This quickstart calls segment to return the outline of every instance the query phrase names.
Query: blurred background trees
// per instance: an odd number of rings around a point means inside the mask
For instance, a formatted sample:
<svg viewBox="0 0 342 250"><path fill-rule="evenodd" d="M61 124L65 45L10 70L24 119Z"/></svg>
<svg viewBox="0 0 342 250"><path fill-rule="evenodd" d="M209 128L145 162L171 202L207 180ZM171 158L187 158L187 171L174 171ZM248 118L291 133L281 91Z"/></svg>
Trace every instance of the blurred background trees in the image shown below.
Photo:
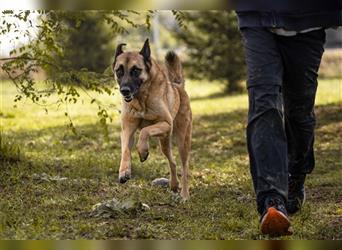
<svg viewBox="0 0 342 250"><path fill-rule="evenodd" d="M14 97L14 102L28 99L45 109L54 105L58 107L62 105L66 107L65 114L69 121L69 126L75 133L75 129L67 108L68 104L78 103L80 92L86 92L90 102L98 107L97 115L106 132L106 123L112 119L108 114L108 104L102 102L100 98L94 98L88 93L95 92L101 94L114 95L116 86L110 67L115 45L115 37L120 34L127 33L130 28L148 27L153 13L149 11L139 12L126 10L96 11L63 11L59 10L15 11L8 10L1 12L0 41L1 55L0 59L1 77L8 80L15 85L17 92ZM36 78L38 72L44 78ZM137 17L141 17L138 21Z"/></svg>
<svg viewBox="0 0 342 250"><path fill-rule="evenodd" d="M226 92L230 93L235 92L239 92L244 88L241 82L245 75L245 68L242 43L238 27L236 15L233 11L191 11L184 13L184 22L187 27L186 31L181 29L176 31L176 36L183 42L187 49L187 56L186 67L188 76L195 79L220 80L226 85Z"/></svg>
<svg viewBox="0 0 342 250"><path fill-rule="evenodd" d="M19 11L2 11L0 31L1 39L0 78L10 79L16 86L18 90L17 101L25 97L37 103L43 96L48 97L53 91L61 95L60 102L77 102L77 90L72 85L80 86L85 89L105 93L112 94L115 85L110 67L113 57L116 44L123 42L127 44L127 50L139 50L145 38L150 37L154 57L161 61L167 50L175 50L180 55L185 67L187 79L199 79L209 81L220 81L225 87L225 93L239 92L244 89L245 67L241 37L238 28L236 15L234 11L89 11ZM332 77L342 73L338 70L341 54L337 47L333 53L324 53L320 75ZM42 71L46 75L45 82L49 83L49 91L37 91L36 79L33 75ZM3 49L10 39L14 43L10 50ZM340 37L334 46L341 44ZM18 24L25 23L24 27Z"/></svg>
<svg viewBox="0 0 342 250"><path fill-rule="evenodd" d="M76 70L87 69L87 70L99 73L103 73L111 62L114 52L115 47L113 42L114 38L114 34L110 32L109 28L103 21L102 16L95 12L86 12L80 19L76 19L65 16L65 25L67 25L67 29L64 29L62 33L56 34L56 39L63 48L64 52L63 55L55 55L56 58L61 66L66 70L71 69Z"/></svg>
<svg viewBox="0 0 342 250"><path fill-rule="evenodd" d="M15 79L20 90L28 90L24 82L31 82L30 87L34 85L29 73L19 76L11 73L25 69L29 72L43 70L49 79L60 84L71 83L79 85L96 86L96 81L100 82L104 76L103 72L110 66L114 52L116 43L123 42L128 44L128 49L137 48L145 38L150 36L155 57L161 59L166 50L173 49L180 53L185 65L186 73L188 78L221 81L226 87L226 92L234 92L242 90L240 83L244 76L244 66L241 41L235 13L231 11L207 11L173 12L169 11L149 12L119 11L80 11L76 12L54 11L40 11L37 20L38 34L31 42L11 51L11 56L15 55L16 59L10 62L6 61L3 69ZM28 22L31 13L23 12L18 15L9 11L6 15L15 16L22 21ZM33 92L27 91L35 101L37 97ZM36 60L34 65L30 62L28 58ZM97 74L87 74L83 72L92 72ZM3 29L5 33L11 31ZM22 68L15 68L20 64ZM108 77L103 80L108 82Z"/></svg>

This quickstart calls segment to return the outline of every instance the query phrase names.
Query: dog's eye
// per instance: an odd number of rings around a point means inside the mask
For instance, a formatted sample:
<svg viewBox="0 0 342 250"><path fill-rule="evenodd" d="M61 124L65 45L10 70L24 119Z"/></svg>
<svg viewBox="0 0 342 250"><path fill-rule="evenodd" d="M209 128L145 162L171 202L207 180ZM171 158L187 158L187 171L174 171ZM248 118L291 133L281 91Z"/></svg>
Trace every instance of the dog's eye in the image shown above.
<svg viewBox="0 0 342 250"><path fill-rule="evenodd" d="M138 77L140 74L142 70L136 67L133 67L131 71L131 75L135 77Z"/></svg>
<svg viewBox="0 0 342 250"><path fill-rule="evenodd" d="M123 76L124 72L123 67L121 66L116 70L116 74L117 78L121 78Z"/></svg>

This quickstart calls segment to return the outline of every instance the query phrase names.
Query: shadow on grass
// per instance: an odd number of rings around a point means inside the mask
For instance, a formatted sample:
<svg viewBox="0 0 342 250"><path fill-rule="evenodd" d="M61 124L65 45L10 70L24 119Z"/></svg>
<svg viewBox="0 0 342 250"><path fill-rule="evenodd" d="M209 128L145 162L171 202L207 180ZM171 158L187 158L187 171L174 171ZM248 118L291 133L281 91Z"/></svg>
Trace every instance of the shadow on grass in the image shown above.
<svg viewBox="0 0 342 250"><path fill-rule="evenodd" d="M316 106L315 111L317 122L316 128L318 129L323 126L331 124L331 123L342 122L342 102L338 102L340 103L333 103L325 105L320 105Z"/></svg>
<svg viewBox="0 0 342 250"><path fill-rule="evenodd" d="M120 128L119 124L113 124L109 125L109 141L106 140L102 129L97 123L79 126L75 125L79 135L74 135L67 126L59 126L38 130L24 130L17 132L5 131L5 134L14 140L20 142L22 150L31 152L38 151L50 151L50 155L58 157L63 151L67 152L82 151L87 152L95 157L98 154L104 153L111 155L112 161L116 161L116 165L120 158ZM192 156L198 164L203 157L208 161L214 159L218 162L222 160L226 161L238 155L247 155L245 132L247 122L247 109L241 109L226 113L211 115L195 116L193 123L193 134L192 147L193 151ZM317 122L317 129L326 125L342 121L342 114L339 102L333 104L316 106ZM158 144L156 139L152 139L151 142L152 159L156 154L161 160L159 149L157 154L156 149ZM138 166L137 159L134 158L133 164ZM56 154L53 150L56 149Z"/></svg>

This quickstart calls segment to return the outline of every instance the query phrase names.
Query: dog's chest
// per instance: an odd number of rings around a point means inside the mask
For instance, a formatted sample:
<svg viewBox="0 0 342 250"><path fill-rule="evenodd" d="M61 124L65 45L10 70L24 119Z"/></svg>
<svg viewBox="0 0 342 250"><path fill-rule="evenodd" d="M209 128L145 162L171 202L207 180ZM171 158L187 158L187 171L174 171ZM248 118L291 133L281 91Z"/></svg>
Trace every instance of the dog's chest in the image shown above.
<svg viewBox="0 0 342 250"><path fill-rule="evenodd" d="M142 118L142 119L146 116L146 112L145 111L132 109L130 111L130 115L135 118Z"/></svg>
<svg viewBox="0 0 342 250"><path fill-rule="evenodd" d="M156 120L159 116L151 110L147 110L149 109L142 111L137 110L133 110L132 109L131 114L133 117L145 120L152 121Z"/></svg>
<svg viewBox="0 0 342 250"><path fill-rule="evenodd" d="M127 106L126 112L132 117L140 119L149 120L156 120L158 117L156 113L151 109L147 107L144 105L142 105L138 102L134 103L131 103L133 104L128 107Z"/></svg>

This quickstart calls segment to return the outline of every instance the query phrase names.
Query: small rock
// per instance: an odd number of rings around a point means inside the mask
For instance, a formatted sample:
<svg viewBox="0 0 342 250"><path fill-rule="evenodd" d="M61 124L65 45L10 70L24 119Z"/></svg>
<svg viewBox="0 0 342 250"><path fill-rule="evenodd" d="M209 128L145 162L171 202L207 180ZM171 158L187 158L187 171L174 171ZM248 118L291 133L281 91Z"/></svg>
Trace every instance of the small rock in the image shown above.
<svg viewBox="0 0 342 250"><path fill-rule="evenodd" d="M168 187L169 185L169 179L165 178L156 178L158 179L154 179L152 182L152 185L155 186Z"/></svg>
<svg viewBox="0 0 342 250"><path fill-rule="evenodd" d="M114 198L110 199L112 200L107 200L100 203L95 204L92 209L90 216L94 217L109 218L116 218L122 216L128 215L129 216L137 216L141 211L145 211L149 209L150 209L148 205L143 203L142 202L129 199L122 201L120 201Z"/></svg>

